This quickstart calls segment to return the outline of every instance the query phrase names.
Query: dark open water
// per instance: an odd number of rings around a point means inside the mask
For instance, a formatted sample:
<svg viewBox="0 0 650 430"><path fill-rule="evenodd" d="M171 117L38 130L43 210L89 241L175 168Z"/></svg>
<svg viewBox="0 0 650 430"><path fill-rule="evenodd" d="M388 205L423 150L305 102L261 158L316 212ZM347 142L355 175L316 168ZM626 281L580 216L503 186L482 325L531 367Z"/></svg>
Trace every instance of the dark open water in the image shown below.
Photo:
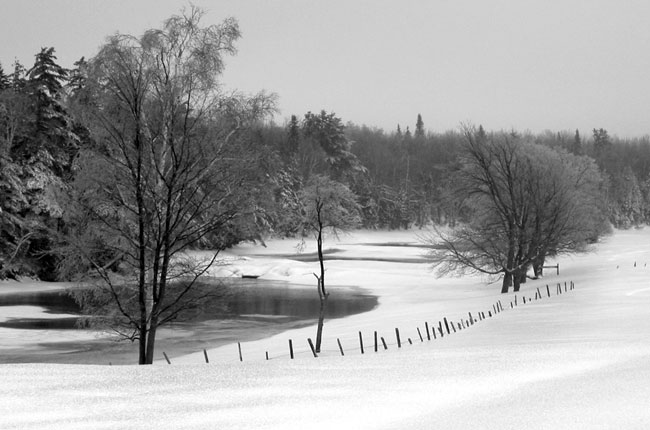
<svg viewBox="0 0 650 430"><path fill-rule="evenodd" d="M319 302L315 286L296 287L285 282L253 279L228 279L224 281L215 279L203 285L215 290L215 295L189 320L172 324L168 329L159 331L158 351L166 350L170 356L199 351L204 348L213 348L227 343L257 339L276 334L286 330L314 324L318 316ZM49 343L45 335L37 345L37 352L13 351L0 355L0 363L33 362L87 363L100 364L121 364L132 363L137 359L136 344L128 342L116 342L101 338L84 342L63 342ZM61 291L41 292L0 295L0 314L3 307L27 305L44 307L47 313L80 315L80 309L71 296ZM327 319L339 318L372 310L378 303L377 297L364 293L362 289L336 287L330 291ZM78 317L62 317L58 318L18 318L0 323L0 327L13 329L46 330L82 330L77 323Z"/></svg>

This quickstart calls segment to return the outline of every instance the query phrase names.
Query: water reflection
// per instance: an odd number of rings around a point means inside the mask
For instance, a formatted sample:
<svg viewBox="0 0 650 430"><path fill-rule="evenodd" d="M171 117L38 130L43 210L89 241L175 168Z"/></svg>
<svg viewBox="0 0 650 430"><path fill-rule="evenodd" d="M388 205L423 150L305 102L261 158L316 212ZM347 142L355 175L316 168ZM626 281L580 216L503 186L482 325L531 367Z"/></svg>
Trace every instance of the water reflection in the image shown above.
<svg viewBox="0 0 650 430"><path fill-rule="evenodd" d="M319 309L319 300L315 287L306 285L298 286L281 281L231 278L219 279L207 279L198 288L208 288L215 293L187 320L182 322L185 327L206 321L247 319L254 318L267 319L273 317L285 321L311 320L317 317ZM57 291L37 292L0 295L0 307L11 306L38 306L44 308L46 313L55 314L67 314L67 316L47 318L13 318L0 323L0 327L26 329L78 329L76 322L80 318L68 315L81 315L81 310L74 300L67 292ZM332 288L328 304L327 318L339 318L372 310L378 304L377 297L365 293L359 288Z"/></svg>

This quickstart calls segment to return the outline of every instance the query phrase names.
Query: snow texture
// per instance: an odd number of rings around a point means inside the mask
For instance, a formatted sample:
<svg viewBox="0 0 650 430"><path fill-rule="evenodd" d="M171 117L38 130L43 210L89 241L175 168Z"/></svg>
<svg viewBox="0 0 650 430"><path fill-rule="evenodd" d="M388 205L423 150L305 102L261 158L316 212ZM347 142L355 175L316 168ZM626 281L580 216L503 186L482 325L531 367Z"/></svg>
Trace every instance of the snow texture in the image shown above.
<svg viewBox="0 0 650 430"><path fill-rule="evenodd" d="M292 330L269 338L241 344L244 362L240 362L236 343L208 351L211 364L205 364L202 350L189 356L171 357L172 366L160 359L154 366L116 366L25 364L0 366L0 429L468 429L650 429L650 331L648 327L650 256L650 229L617 232L589 254L559 258L561 276L549 272L545 278L525 283L514 307L514 294L499 295L500 286L476 277L436 279L421 259L424 249L404 244L417 244L416 232L359 232L325 243L336 250L327 263L327 279L334 295L338 286L359 286L380 297L379 306L371 312L325 322L323 355L313 358L306 340L315 337L315 327ZM231 264L214 269L221 274L252 274L304 284L312 283L317 264L293 261L285 256L294 252L295 241L267 242L268 248L243 245L227 253ZM444 317L457 323L483 311L487 317L499 299L505 310L456 333L427 341L424 322L437 327ZM376 329L389 345L375 354L372 335ZM364 335L365 355L359 352L358 330ZM288 340L293 339L296 357L289 359ZM400 329L402 348L396 346L395 327ZM341 358L336 339L340 339L346 355ZM561 282L562 294L558 294L556 284ZM538 287L543 298L535 300ZM425 339L421 343L417 327Z"/></svg>

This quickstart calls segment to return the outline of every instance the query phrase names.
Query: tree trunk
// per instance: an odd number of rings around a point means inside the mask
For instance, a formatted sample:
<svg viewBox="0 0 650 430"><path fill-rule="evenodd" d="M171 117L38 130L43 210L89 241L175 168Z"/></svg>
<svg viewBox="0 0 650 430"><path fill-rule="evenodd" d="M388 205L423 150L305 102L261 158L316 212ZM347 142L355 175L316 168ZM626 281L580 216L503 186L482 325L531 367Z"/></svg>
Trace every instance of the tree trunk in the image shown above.
<svg viewBox="0 0 650 430"><path fill-rule="evenodd" d="M149 328L149 333L147 337L147 354L146 359L144 364L153 364L153 357L154 349L156 345L156 331L158 323L157 319L152 318L151 325Z"/></svg>
<svg viewBox="0 0 650 430"><path fill-rule="evenodd" d="M316 339L316 344L315 349L317 353L320 353L321 349L322 335L324 320L327 308L328 300L328 295L322 296L321 294L320 301L320 307Z"/></svg>
<svg viewBox="0 0 650 430"><path fill-rule="evenodd" d="M525 265L520 271L519 276L521 285L527 282L527 275L529 267L529 265Z"/></svg>
<svg viewBox="0 0 650 430"><path fill-rule="evenodd" d="M321 219L321 215L322 203L317 202L318 231L317 242L317 247L320 270L320 276L316 276L318 283L318 291L320 303L320 307L315 349L318 354L320 350L322 338L322 332L324 323L324 319L327 306L327 301L329 294L325 288L325 274L323 248L323 223Z"/></svg>
<svg viewBox="0 0 650 430"><path fill-rule="evenodd" d="M513 291L515 292L519 292L521 287L522 279L523 277L525 280L525 273L524 269L517 269L513 274Z"/></svg>
<svg viewBox="0 0 650 430"><path fill-rule="evenodd" d="M539 278L543 276L543 268L545 261L545 254L543 253L536 257L533 263L533 268L535 275L536 278Z"/></svg>
<svg viewBox="0 0 650 430"><path fill-rule="evenodd" d="M513 276L511 272L505 271L503 280L501 293L503 294L508 293L509 288L512 284L512 278Z"/></svg>

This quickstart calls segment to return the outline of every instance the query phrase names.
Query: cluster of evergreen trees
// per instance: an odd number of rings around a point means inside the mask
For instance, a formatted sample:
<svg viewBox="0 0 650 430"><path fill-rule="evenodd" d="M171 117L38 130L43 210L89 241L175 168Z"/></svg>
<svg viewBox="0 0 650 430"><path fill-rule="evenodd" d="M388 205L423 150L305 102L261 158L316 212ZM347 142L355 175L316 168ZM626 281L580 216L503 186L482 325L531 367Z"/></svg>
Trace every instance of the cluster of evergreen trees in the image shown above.
<svg viewBox="0 0 650 430"><path fill-rule="evenodd" d="M326 176L347 186L357 197L364 227L393 229L424 226L428 224L451 225L468 221L471 213L463 209L463 196L459 196L453 185L454 172L461 168L460 154L464 137L460 130L441 133L426 132L422 116L417 115L414 130L398 128L390 132L344 122L333 113L323 112L292 116L285 126L261 121L231 143L256 154L252 171L247 180L255 180L255 186L246 189L248 210L225 225L218 234L209 235L200 242L204 247L223 246L268 235L290 236L300 234L304 210L301 205L300 192L314 176ZM0 70L0 277L31 275L54 280L62 257L57 235L77 227L68 192L85 164L93 164L83 152L92 142L91 133L82 118L87 68L82 58L71 71L57 64L54 48L44 48L36 55L34 65L28 69L16 62L11 71ZM609 136L606 130L594 129L592 135L584 139L578 132L512 133L518 139L594 158L604 178L601 198L610 222L617 227L625 228L650 222L650 138L624 139Z"/></svg>

